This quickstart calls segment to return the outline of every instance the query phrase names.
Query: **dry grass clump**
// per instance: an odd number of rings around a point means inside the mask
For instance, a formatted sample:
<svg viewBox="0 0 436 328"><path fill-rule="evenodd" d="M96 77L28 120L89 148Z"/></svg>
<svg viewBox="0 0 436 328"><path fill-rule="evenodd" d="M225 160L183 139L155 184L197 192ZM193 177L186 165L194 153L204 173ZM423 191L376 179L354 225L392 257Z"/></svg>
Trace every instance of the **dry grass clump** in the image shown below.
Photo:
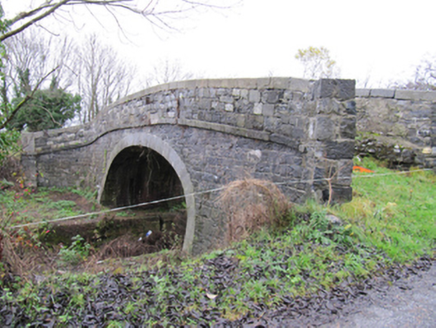
<svg viewBox="0 0 436 328"><path fill-rule="evenodd" d="M55 263L55 257L56 251L49 252L42 249L38 249L34 246L18 245L14 238L4 232L1 237L2 247L0 274L0 278L5 273L13 273L14 275L23 276L29 273L38 271L42 268L49 269L54 267Z"/></svg>
<svg viewBox="0 0 436 328"><path fill-rule="evenodd" d="M280 224L281 219L287 214L291 207L291 204L277 186L273 183L269 181L256 179L235 180L228 184L221 194L219 200L222 208L229 218L228 222L227 239L230 242L240 240L248 236L248 234L263 227L269 227Z"/></svg>

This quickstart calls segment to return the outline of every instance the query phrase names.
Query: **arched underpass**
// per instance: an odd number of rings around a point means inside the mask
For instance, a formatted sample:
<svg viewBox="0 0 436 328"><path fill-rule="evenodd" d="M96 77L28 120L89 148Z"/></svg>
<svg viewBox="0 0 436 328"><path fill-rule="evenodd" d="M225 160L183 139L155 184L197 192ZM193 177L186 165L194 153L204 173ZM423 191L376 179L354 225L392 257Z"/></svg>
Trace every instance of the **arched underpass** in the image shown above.
<svg viewBox="0 0 436 328"><path fill-rule="evenodd" d="M174 169L166 159L155 151L147 147L134 145L126 148L119 152L111 163L101 197L101 204L113 208L148 203L153 201L169 199L184 195L182 183ZM184 197L178 199L149 204L131 209L125 218L120 219L116 222L121 231L133 234L145 243L149 243L157 248L149 248L159 250L160 248L175 247L174 243L183 241L186 230L186 203ZM153 231L149 237L145 237L148 231Z"/></svg>
<svg viewBox="0 0 436 328"><path fill-rule="evenodd" d="M132 146L121 151L117 156L112 163L108 173L104 189L102 194L101 203L106 206L115 207L119 207L138 204L158 200L170 198L183 195L183 188L181 182L176 173L168 161L155 151L146 147L138 146ZM156 205L159 207L167 207L168 209L179 204L184 200L175 200L177 201L166 202Z"/></svg>

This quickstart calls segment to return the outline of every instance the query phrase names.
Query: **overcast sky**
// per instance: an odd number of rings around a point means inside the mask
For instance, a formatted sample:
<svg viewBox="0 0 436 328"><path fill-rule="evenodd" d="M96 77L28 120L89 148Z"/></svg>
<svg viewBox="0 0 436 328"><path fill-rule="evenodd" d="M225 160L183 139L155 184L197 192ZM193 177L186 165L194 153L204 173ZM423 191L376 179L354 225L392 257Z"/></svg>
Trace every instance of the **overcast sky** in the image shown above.
<svg viewBox="0 0 436 328"><path fill-rule="evenodd" d="M369 76L372 87L382 86L389 82L411 77L414 68L426 54L436 55L436 43L434 39L436 0L405 1L377 0L356 1L350 0L245 0L241 5L223 14L211 12L192 15L189 20L176 22L183 32L153 32L146 23L126 14L120 16L120 21L130 41L120 36L116 26L107 16L98 11L97 16L105 28L101 27L92 17L76 10L77 15L84 15L75 23L81 30L69 28L61 31L77 38L93 31L98 32L102 41L112 44L126 60L136 63L138 67L138 74L145 75L159 59L178 60L185 70L203 77L212 78L282 76L302 77L302 67L294 57L298 50L311 46L327 48L338 64L343 78L357 79L362 84ZM17 10L23 11L22 4L33 0L2 0L7 14Z"/></svg>

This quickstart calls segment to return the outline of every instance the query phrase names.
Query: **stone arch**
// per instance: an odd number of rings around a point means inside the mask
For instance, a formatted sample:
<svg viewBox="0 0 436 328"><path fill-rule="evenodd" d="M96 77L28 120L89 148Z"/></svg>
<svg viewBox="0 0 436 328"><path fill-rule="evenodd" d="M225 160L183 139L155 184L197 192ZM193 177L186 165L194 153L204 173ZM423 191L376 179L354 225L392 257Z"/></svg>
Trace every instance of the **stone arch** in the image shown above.
<svg viewBox="0 0 436 328"><path fill-rule="evenodd" d="M126 136L118 142L107 156L106 161L105 173L101 182L98 196L98 200L100 203L111 166L117 156L124 150L128 148L137 146L149 148L157 153L161 156L171 165L181 182L186 203L187 213L187 219L186 228L183 245L183 251L191 252L192 245L194 236L196 211L195 206L194 188L185 164L175 150L167 143L154 135L146 133L135 132Z"/></svg>

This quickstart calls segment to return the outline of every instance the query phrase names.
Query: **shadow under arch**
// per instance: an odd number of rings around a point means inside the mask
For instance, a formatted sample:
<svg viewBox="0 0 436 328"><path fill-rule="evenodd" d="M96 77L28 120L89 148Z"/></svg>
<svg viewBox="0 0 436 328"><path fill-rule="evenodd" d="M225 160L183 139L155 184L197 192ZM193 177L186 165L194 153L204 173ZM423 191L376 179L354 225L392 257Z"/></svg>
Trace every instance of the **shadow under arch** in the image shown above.
<svg viewBox="0 0 436 328"><path fill-rule="evenodd" d="M194 188L185 164L175 150L167 143L161 139L151 134L136 132L126 136L115 145L106 159L105 173L100 185L102 187L99 189L98 200L100 204L106 185L111 166L118 155L124 150L133 147L145 147L154 151L161 156L171 165L178 177L181 183L186 204L187 218L184 240L182 250L191 253L191 250L194 236L195 224L195 218L196 214L195 205Z"/></svg>

